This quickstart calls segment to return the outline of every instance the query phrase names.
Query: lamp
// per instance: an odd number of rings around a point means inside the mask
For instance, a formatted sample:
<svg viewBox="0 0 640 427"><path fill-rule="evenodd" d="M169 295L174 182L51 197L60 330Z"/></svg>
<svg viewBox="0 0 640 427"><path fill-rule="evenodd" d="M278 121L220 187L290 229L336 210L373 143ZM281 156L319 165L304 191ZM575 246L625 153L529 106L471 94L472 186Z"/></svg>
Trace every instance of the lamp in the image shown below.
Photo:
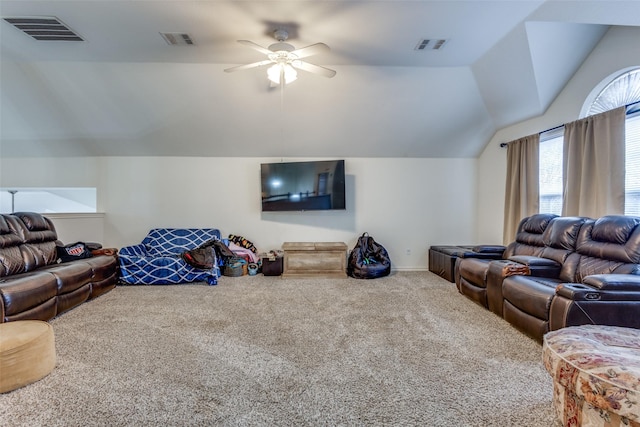
<svg viewBox="0 0 640 427"><path fill-rule="evenodd" d="M16 190L8 190L8 191L11 195L11 213L14 213L15 211L15 199L14 201L15 195L18 191Z"/></svg>
<svg viewBox="0 0 640 427"><path fill-rule="evenodd" d="M284 83L289 84L297 79L297 71L288 63L283 61L279 61L267 69L267 75L269 80L275 84L279 84L284 77Z"/></svg>

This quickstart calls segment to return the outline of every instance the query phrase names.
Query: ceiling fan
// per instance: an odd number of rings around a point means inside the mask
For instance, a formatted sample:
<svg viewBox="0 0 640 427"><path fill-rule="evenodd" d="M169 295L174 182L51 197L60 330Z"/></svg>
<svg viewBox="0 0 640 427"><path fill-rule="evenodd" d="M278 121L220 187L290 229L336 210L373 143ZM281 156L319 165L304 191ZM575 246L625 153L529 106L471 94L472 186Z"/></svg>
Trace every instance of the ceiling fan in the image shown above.
<svg viewBox="0 0 640 427"><path fill-rule="evenodd" d="M238 40L239 43L250 47L266 55L268 59L248 64L233 67L223 70L226 72L232 72L254 68L272 64L267 70L267 74L268 78L273 84L277 85L284 81L285 84L291 83L297 79L297 69L309 72L330 78L336 74L336 71L301 60L302 59L317 54L330 51L330 47L323 43L318 43L298 49L286 42L289 34L287 30L281 29L276 29L273 34L277 42L266 48L248 40Z"/></svg>

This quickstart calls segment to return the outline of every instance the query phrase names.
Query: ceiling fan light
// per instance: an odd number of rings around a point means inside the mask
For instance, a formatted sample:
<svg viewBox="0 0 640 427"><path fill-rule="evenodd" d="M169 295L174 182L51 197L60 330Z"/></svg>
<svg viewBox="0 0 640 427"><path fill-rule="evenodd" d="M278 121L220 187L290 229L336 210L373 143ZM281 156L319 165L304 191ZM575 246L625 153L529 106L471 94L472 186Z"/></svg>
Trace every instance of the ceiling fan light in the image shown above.
<svg viewBox="0 0 640 427"><path fill-rule="evenodd" d="M290 64L286 64L285 66L284 64L284 74L285 84L289 84L297 79L297 72Z"/></svg>
<svg viewBox="0 0 640 427"><path fill-rule="evenodd" d="M267 75L269 80L275 84L279 84L283 75L285 84L289 84L297 79L297 72L290 64L280 63L276 63L267 69Z"/></svg>
<svg viewBox="0 0 640 427"><path fill-rule="evenodd" d="M273 65L267 69L267 75L269 80L275 84L279 84L280 82L280 71L281 69L280 64L275 64Z"/></svg>

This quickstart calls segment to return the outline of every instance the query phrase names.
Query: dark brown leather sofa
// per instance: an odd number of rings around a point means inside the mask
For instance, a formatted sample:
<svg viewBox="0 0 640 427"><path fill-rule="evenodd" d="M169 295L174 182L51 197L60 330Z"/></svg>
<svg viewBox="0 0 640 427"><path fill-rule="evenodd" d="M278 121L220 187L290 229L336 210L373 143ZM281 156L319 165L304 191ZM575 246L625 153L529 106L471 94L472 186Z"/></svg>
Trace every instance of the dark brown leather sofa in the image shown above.
<svg viewBox="0 0 640 427"><path fill-rule="evenodd" d="M0 323L5 322L31 319L47 321L76 306L107 292L115 287L118 279L117 262L113 256L101 255L66 263L58 264L56 247L57 235L53 224L48 218L36 213L23 212L12 214L0 214Z"/></svg>
<svg viewBox="0 0 640 427"><path fill-rule="evenodd" d="M484 287L487 295L487 308L502 317L518 329L540 342L546 332L569 326L588 324L599 324L640 328L640 218L627 216L605 216L596 220L576 217L555 217L550 220L540 238L542 246L526 255L517 250L505 260L490 261L486 270ZM468 260L459 260L456 272L461 284L479 280L478 270ZM461 292L478 302L463 286L457 287ZM527 223L532 217L522 221Z"/></svg>
<svg viewBox="0 0 640 427"><path fill-rule="evenodd" d="M455 280L458 291L482 306L496 312L495 308L489 306L490 302L488 295L490 291L487 287L487 277L492 260L468 257L462 258L457 259L455 270ZM500 256L493 259L508 259L513 256L522 255L540 256L544 247L543 234L556 215L548 214L538 214L521 220L518 226L515 241L509 244ZM500 263L500 275L504 266ZM520 268L520 272L525 271Z"/></svg>

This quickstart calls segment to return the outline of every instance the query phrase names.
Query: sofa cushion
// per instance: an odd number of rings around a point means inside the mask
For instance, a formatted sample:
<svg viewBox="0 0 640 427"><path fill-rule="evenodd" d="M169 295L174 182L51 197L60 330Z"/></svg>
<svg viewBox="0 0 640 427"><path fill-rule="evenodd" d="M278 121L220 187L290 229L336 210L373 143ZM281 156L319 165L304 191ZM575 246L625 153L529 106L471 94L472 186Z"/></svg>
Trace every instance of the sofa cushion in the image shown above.
<svg viewBox="0 0 640 427"><path fill-rule="evenodd" d="M586 224L581 230L576 245L576 250L580 255L625 263L631 263L636 264L640 263L640 222L640 218L627 216L616 216L603 217L594 222Z"/></svg>
<svg viewBox="0 0 640 427"><path fill-rule="evenodd" d="M465 258L464 262L460 262L458 266L460 277L464 279L477 287L486 288L486 276L488 269L489 261L480 259L470 258Z"/></svg>
<svg viewBox="0 0 640 427"><path fill-rule="evenodd" d="M55 298L57 293L57 283L56 278L53 274L46 272L31 272L13 276L10 278L0 280L0 293L5 310L5 317L9 317L36 307ZM55 316L55 310L53 315Z"/></svg>
<svg viewBox="0 0 640 427"><path fill-rule="evenodd" d="M118 265L116 257L110 256L104 255L106 256L96 256L83 260L82 262L90 267L93 273L91 280L95 282L101 281L112 276L117 273L117 267Z"/></svg>
<svg viewBox="0 0 640 427"><path fill-rule="evenodd" d="M57 294L59 295L71 292L89 283L94 273L88 264L80 262L73 262L50 267L43 270L48 272L54 275L56 279L57 289Z"/></svg>
<svg viewBox="0 0 640 427"><path fill-rule="evenodd" d="M55 264L57 260L56 244L57 236L53 223L47 218L39 214L30 212L19 212L11 215L7 222L17 235L21 237L22 241L20 249L25 266L24 271L32 271L44 266Z"/></svg>
<svg viewBox="0 0 640 427"><path fill-rule="evenodd" d="M16 225L17 220L8 215L0 215L0 277L23 273L26 271L25 263L19 247L22 242L22 237L18 232L19 225Z"/></svg>
<svg viewBox="0 0 640 427"><path fill-rule="evenodd" d="M560 281L554 279L528 276L511 276L504 279L502 289L504 299L520 310L539 319L548 320L550 306L555 293L555 288Z"/></svg>
<svg viewBox="0 0 640 427"><path fill-rule="evenodd" d="M612 243L620 245L624 245L628 241L636 227L640 224L640 218L634 217L614 215L601 217L594 223L591 236L594 241Z"/></svg>
<svg viewBox="0 0 640 427"><path fill-rule="evenodd" d="M547 228L557 216L552 214L535 214L520 221L516 235L515 241L509 244L504 252L503 257L508 258L516 254L523 255L540 256L544 247L544 233Z"/></svg>
<svg viewBox="0 0 640 427"><path fill-rule="evenodd" d="M0 215L0 248L5 248L13 246L18 245L22 242L22 237L17 234L16 230L9 225L8 221L12 220L4 215Z"/></svg>
<svg viewBox="0 0 640 427"><path fill-rule="evenodd" d="M39 214L31 212L18 212L11 215L20 218L25 228L24 233L24 241L32 243L36 243L54 241L58 238L54 227L51 221L47 218Z"/></svg>

